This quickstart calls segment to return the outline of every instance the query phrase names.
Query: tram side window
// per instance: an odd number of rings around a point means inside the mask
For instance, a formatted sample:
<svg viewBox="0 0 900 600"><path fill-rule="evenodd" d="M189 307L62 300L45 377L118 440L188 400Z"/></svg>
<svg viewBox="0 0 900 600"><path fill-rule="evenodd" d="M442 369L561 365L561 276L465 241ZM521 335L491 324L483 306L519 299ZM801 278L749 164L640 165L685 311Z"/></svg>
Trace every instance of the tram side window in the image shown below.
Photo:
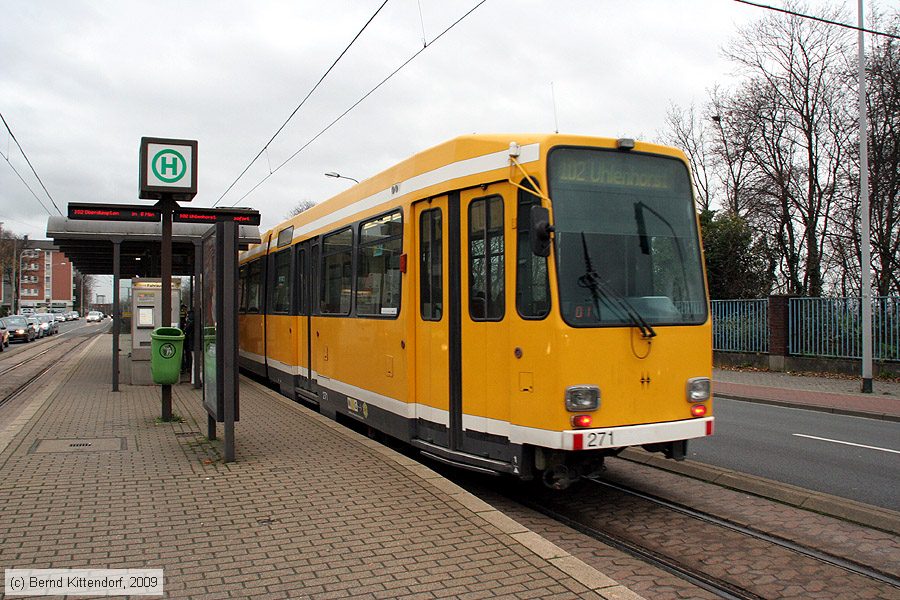
<svg viewBox="0 0 900 600"><path fill-rule="evenodd" d="M290 311L291 285L290 275L291 259L291 248L281 251L274 255L274 277L272 295L273 303L272 308L272 312L277 313L287 313Z"/></svg>
<svg viewBox="0 0 900 600"><path fill-rule="evenodd" d="M443 284L442 261L442 217L440 208L436 208L422 212L420 219L420 243L421 247L420 266L420 312L423 320L440 321L442 317Z"/></svg>
<svg viewBox="0 0 900 600"><path fill-rule="evenodd" d="M308 293L306 287L307 283L304 274L306 255L306 251L302 249L298 252L295 271L295 280L294 293L298 298L297 306L299 315L309 315L307 296Z"/></svg>
<svg viewBox="0 0 900 600"><path fill-rule="evenodd" d="M258 259L249 264L248 271L248 275L246 287L247 306L246 311L249 313L260 313L260 300L262 269L262 260Z"/></svg>
<svg viewBox="0 0 900 600"><path fill-rule="evenodd" d="M532 251L530 243L530 215L532 206L540 206L540 197L519 188L518 197L517 224L517 255L516 306L520 315L525 319L544 318L550 311L549 277L546 257L536 256ZM531 187L527 180L522 182L523 187Z"/></svg>
<svg viewBox="0 0 900 600"><path fill-rule="evenodd" d="M469 305L470 315L473 320L502 320L505 312L505 277L504 254L503 201L499 195L472 201L469 207Z"/></svg>
<svg viewBox="0 0 900 600"><path fill-rule="evenodd" d="M321 314L331 314L348 315L351 306L352 266L352 232L350 228L323 237L321 282L322 283Z"/></svg>
<svg viewBox="0 0 900 600"><path fill-rule="evenodd" d="M398 211L361 223L357 260L357 314L363 316L396 316L399 311L401 280L400 267L400 258L402 250L402 214Z"/></svg>
<svg viewBox="0 0 900 600"><path fill-rule="evenodd" d="M243 265L239 268L238 291L238 296L239 300L238 305L239 309L239 313L245 313L247 310L247 285L248 271L249 269L247 265Z"/></svg>

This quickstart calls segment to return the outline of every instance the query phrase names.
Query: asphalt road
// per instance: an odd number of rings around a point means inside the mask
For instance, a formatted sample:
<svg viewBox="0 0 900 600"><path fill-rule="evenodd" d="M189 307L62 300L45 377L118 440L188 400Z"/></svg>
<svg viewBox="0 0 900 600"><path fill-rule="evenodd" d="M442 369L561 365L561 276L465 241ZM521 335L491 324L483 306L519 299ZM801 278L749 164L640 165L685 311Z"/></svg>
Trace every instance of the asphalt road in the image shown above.
<svg viewBox="0 0 900 600"><path fill-rule="evenodd" d="M0 360L6 358L10 358L16 354L47 344L53 343L61 337L67 337L75 335L83 335L105 330L111 325L111 319L106 319L98 323L87 323L83 317L82 319L58 323L59 333L54 335L44 337L29 343L21 342L11 342L9 347L4 349L0 356Z"/></svg>
<svg viewBox="0 0 900 600"><path fill-rule="evenodd" d="M870 419L717 398L715 406L716 423L714 436L691 441L688 446L690 459L894 510L900 509L900 423Z"/></svg>

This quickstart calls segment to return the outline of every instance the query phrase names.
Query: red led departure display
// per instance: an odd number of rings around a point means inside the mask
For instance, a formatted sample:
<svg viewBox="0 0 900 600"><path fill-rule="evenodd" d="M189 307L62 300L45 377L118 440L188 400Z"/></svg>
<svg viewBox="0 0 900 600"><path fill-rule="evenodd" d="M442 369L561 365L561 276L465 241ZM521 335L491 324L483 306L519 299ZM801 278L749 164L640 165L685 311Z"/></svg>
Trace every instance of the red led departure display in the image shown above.
<svg viewBox="0 0 900 600"><path fill-rule="evenodd" d="M161 221L161 212L154 207L150 207L134 205L111 205L87 203L68 203L68 218L75 220L125 221L156 222Z"/></svg>
<svg viewBox="0 0 900 600"><path fill-rule="evenodd" d="M173 213L173 222L190 223L208 223L213 224L217 222L234 222L244 225L254 225L258 226L260 223L260 215L258 211L246 209L222 209L178 208Z"/></svg>
<svg viewBox="0 0 900 600"><path fill-rule="evenodd" d="M122 221L161 222L161 211L156 207L149 207L134 205L114 205L87 203L68 203L68 218L75 220ZM258 226L260 222L260 212L250 209L224 209L176 208L173 212L173 222L180 223L198 223L235 222L239 224Z"/></svg>

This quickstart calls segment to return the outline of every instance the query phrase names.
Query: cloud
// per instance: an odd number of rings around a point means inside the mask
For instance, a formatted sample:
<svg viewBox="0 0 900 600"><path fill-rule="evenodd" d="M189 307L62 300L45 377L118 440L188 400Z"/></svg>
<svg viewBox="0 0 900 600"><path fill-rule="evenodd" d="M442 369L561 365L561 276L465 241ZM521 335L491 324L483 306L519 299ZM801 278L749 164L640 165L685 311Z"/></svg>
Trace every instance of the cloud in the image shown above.
<svg viewBox="0 0 900 600"><path fill-rule="evenodd" d="M281 124L379 5L381 1L181 2L162 0L150 4L136 1L26 3L1 0L4 17L0 25L0 109L57 202L137 203L137 155L141 135L199 139L199 204L211 206ZM559 127L565 132L615 136L660 130L670 100L683 103L702 97L706 88L727 75L718 50L739 24L758 15L735 3L650 1L641 2L489 0L239 204L260 209L264 226L276 223L300 199L321 200L345 189L348 182L323 177L329 170L364 179L408 156L457 135L475 132L552 131L555 121L550 82L554 84ZM263 156L222 201L229 206L416 51L433 38L474 5L476 1L391 1ZM0 219L18 232L42 238L47 215L3 160L0 164ZM0 148L42 199L44 194L3 130Z"/></svg>

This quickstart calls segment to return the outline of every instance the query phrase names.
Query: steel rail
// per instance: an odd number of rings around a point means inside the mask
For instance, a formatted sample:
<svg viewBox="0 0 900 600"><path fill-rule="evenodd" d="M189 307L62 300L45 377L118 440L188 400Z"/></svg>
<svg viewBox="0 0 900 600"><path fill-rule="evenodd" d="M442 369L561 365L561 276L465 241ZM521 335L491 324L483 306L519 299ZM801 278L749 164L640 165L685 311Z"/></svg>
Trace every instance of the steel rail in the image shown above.
<svg viewBox="0 0 900 600"><path fill-rule="evenodd" d="M664 555L639 545L622 537L613 535L590 526L531 500L527 500L517 496L511 499L530 509L545 515L579 532L672 574L725 600L764 600L763 598L745 589L682 564Z"/></svg>
<svg viewBox="0 0 900 600"><path fill-rule="evenodd" d="M18 386L0 400L0 406L4 405L25 391L30 386L56 366L57 362L52 362ZM58 348L56 345L32 356L28 359L6 369L0 373L1 376L32 361L36 358L45 355ZM94 336L83 336L83 339L79 340L70 350L81 346ZM98 331L94 335L102 333Z"/></svg>
<svg viewBox="0 0 900 600"><path fill-rule="evenodd" d="M591 477L589 481L641 499L698 520L725 528L758 540L772 544L832 566L846 570L857 575L864 576L900 589L900 580L892 575L865 565L793 542L787 539L730 521L702 511L624 486Z"/></svg>

